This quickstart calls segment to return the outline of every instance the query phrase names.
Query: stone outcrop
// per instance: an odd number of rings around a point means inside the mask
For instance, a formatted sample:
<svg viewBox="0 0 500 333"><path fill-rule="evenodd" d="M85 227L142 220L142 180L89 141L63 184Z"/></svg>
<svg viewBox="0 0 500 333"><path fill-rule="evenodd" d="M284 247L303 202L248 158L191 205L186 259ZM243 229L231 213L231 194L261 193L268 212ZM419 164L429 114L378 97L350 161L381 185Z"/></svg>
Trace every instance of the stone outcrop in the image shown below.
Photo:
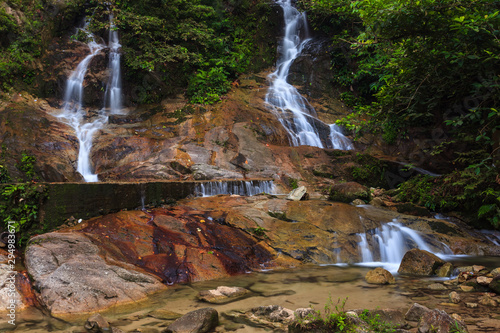
<svg viewBox="0 0 500 333"><path fill-rule="evenodd" d="M403 258L400 266L397 273L404 274L414 275L421 276L431 276L435 274L436 270L440 267L446 263L443 260L431 253L424 250L412 249L405 254Z"/></svg>
<svg viewBox="0 0 500 333"><path fill-rule="evenodd" d="M165 288L158 278L123 263L110 264L100 255L100 250L87 236L76 233L54 233L41 235L32 239L26 251L26 266L33 279L35 288L39 293L40 302L54 315L61 315L90 312L100 310L117 304L134 302L144 298L148 294Z"/></svg>

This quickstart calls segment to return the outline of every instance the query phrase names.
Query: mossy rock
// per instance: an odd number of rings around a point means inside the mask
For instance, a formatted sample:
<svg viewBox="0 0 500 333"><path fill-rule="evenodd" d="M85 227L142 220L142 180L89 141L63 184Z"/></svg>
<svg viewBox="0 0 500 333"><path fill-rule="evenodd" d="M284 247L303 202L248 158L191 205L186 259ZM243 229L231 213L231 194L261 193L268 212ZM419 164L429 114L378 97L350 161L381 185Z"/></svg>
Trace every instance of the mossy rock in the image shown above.
<svg viewBox="0 0 500 333"><path fill-rule="evenodd" d="M345 183L336 184L331 188L329 196L329 200L339 202L350 203L356 199L360 199L364 201L369 200L370 196L370 192L368 188L355 182L347 182Z"/></svg>

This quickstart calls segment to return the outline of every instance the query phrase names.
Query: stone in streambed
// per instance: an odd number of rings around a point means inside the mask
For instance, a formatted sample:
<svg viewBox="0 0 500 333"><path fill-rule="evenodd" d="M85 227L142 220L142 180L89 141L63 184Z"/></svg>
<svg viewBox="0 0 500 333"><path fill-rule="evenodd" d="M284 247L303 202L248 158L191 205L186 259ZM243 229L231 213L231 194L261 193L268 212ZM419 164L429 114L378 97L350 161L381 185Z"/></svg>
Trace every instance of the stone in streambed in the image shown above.
<svg viewBox="0 0 500 333"><path fill-rule="evenodd" d="M441 259L435 255L427 251L418 249L413 249L406 252L403 258L400 266L397 273L404 274L420 276L431 276L435 273L436 269L445 264L445 262Z"/></svg>
<svg viewBox="0 0 500 333"><path fill-rule="evenodd" d="M98 313L97 313L88 318L84 326L86 330L88 330L92 332L97 332L108 331L110 330L110 326L108 322L103 316Z"/></svg>
<svg viewBox="0 0 500 333"><path fill-rule="evenodd" d="M239 287L234 287L220 286L216 288L218 289L210 290L200 291L197 297L201 300L209 303L218 304L222 304L230 302L241 298L249 294L251 292L245 288Z"/></svg>
<svg viewBox="0 0 500 333"><path fill-rule="evenodd" d="M497 276L493 278L493 280L489 283L488 287L492 290L498 294L500 294L500 275L497 275Z"/></svg>
<svg viewBox="0 0 500 333"><path fill-rule="evenodd" d="M203 308L188 313L175 321L164 330L163 329L162 333L201 333L208 332L212 330L217 326L219 321L219 317L218 313L215 309L211 308Z"/></svg>
<svg viewBox="0 0 500 333"><path fill-rule="evenodd" d="M436 309L424 313L422 317L419 322L418 329L418 333L444 332L449 332L453 329L456 328L460 329L460 332L468 332L466 325L462 322L456 320L449 315L444 311Z"/></svg>
<svg viewBox="0 0 500 333"><path fill-rule="evenodd" d="M453 271L453 264L447 262L436 270L436 275L440 277L450 277Z"/></svg>
<svg viewBox="0 0 500 333"><path fill-rule="evenodd" d="M388 271L380 267L378 267L368 272L367 273L365 277L366 282L370 284L381 284L379 285L388 284L393 284L395 283L395 279L393 275Z"/></svg>
<svg viewBox="0 0 500 333"><path fill-rule="evenodd" d="M424 306L417 303L414 303L410 308L405 315L405 319L409 321L418 321L422 318L424 314L432 310Z"/></svg>
<svg viewBox="0 0 500 333"><path fill-rule="evenodd" d="M456 304L460 303L461 299L458 293L454 291L453 291L449 294L449 298L452 303Z"/></svg>

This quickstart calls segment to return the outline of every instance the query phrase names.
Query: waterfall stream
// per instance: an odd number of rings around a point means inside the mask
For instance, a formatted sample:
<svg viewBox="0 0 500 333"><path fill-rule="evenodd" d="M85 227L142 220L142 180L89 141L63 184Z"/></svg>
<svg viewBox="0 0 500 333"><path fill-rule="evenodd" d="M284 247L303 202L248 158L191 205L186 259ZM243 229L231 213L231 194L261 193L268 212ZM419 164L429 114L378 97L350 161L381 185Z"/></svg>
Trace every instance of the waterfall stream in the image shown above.
<svg viewBox="0 0 500 333"><path fill-rule="evenodd" d="M418 232L401 224L396 220L384 224L380 227L369 232L358 234L359 238L358 247L361 259L361 264L371 266L383 266L387 269L393 272L397 271L403 257L406 252L411 249L416 248L433 253L438 256L443 257L450 255L451 251L446 245L441 243L431 244L424 240Z"/></svg>
<svg viewBox="0 0 500 333"><path fill-rule="evenodd" d="M72 126L79 142L79 150L77 164L77 170L83 177L86 182L98 182L98 174L94 174L90 157L92 146L93 135L107 124L109 113L119 113L121 109L121 89L120 56L118 52L120 45L118 39L118 34L113 23L113 16L109 15L110 22L109 43L108 47L110 51L109 69L110 73L108 82L106 86L104 107L95 115L90 115L83 105L84 87L84 80L91 60L107 46L96 41L96 36L88 30L89 22L87 19L83 28L78 28L87 36L90 53L82 60L68 78L65 92L63 109L62 113L57 116L60 118L64 118L69 125ZM109 105L109 111L106 111L106 105Z"/></svg>
<svg viewBox="0 0 500 333"><path fill-rule="evenodd" d="M288 133L293 146L306 145L322 148L330 148L347 150L353 148L351 143L341 132L339 127L335 125L326 125L319 120L315 110L293 85L287 82L291 65L301 54L304 47L311 39L302 37L307 35L307 21L305 13L301 13L291 5L291 0L278 0L275 2L282 7L284 13L285 29L285 35L279 49L280 57L278 61L276 71L268 76L271 82L266 98L266 102L274 112ZM329 127L330 135L326 138L321 138L317 125L327 128Z"/></svg>

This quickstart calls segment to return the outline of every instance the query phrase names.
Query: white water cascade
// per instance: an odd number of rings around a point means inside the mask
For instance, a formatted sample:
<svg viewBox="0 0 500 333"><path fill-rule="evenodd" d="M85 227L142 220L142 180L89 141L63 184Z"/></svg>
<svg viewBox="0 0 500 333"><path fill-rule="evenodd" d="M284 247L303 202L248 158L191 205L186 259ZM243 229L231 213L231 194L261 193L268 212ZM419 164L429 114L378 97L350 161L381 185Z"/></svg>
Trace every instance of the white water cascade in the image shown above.
<svg viewBox="0 0 500 333"><path fill-rule="evenodd" d="M300 37L307 34L307 22L305 13L301 13L291 5L291 0L278 0L276 1L282 8L284 13L285 27L285 35L279 49L280 55L275 72L269 75L271 83L269 90L266 96L266 102L272 109L288 133L293 146L306 145L324 148L330 148L347 150L352 148L352 144L341 132L339 127L335 125L327 125L321 122L317 117L316 111L298 91L295 87L288 83L287 80L291 66L295 60L301 53L304 47L311 39ZM321 138L318 130L315 125L317 124L330 129L330 134L328 138Z"/></svg>
<svg viewBox="0 0 500 333"><path fill-rule="evenodd" d="M105 103L104 108L109 107L109 112L112 114L119 114L122 109L121 77L120 62L120 55L119 50L122 46L119 42L118 32L113 22L113 15L110 13L109 46L110 51L109 58L109 65L108 65L110 72L105 94Z"/></svg>
<svg viewBox="0 0 500 333"><path fill-rule="evenodd" d="M383 266L390 271L395 272L398 268L405 253L411 249L416 248L430 252L442 257L452 253L447 246L441 243L437 244L430 244L424 240L418 232L410 228L404 226L396 220L385 224L380 227L368 233L357 234L360 238L358 244L358 248L361 258L361 264L369 266Z"/></svg>
<svg viewBox="0 0 500 333"><path fill-rule="evenodd" d="M199 196L206 197L224 194L229 195L253 196L262 193L275 194L275 187L273 181L266 181L254 180L252 181L213 181L201 183L196 186L195 191L196 195Z"/></svg>
<svg viewBox="0 0 500 333"><path fill-rule="evenodd" d="M98 175L93 173L90 157L93 136L96 132L104 127L108 123L108 113L119 113L121 109L121 84L120 63L118 35L113 24L113 16L110 14L110 36L109 40L110 58L109 65L110 75L106 89L105 98L105 107L89 120L90 116L84 108L83 103L84 90L83 86L88 67L91 61L106 45L97 43L95 36L88 29L89 21L86 21L84 27L78 29L86 34L88 41L87 46L89 47L90 53L78 65L68 78L65 90L63 112L57 116L63 118L72 126L79 142L79 150L77 164L77 170L83 177L86 182L98 182ZM106 102L109 98L109 111L105 111Z"/></svg>

